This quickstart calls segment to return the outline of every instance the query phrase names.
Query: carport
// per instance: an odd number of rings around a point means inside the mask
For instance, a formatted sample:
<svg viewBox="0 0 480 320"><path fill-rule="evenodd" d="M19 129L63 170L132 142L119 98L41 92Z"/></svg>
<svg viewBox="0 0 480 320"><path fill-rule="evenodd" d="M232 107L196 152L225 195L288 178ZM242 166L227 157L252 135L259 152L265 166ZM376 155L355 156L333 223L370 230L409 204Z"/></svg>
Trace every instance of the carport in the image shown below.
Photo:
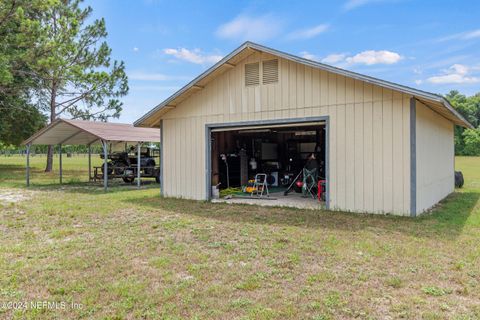
<svg viewBox="0 0 480 320"><path fill-rule="evenodd" d="M143 143L150 142L160 143L160 138L159 131L156 129L134 127L130 124L112 123L76 120L58 119L53 122L33 135L22 143L26 146L26 185L30 186L30 150L32 145L59 145L59 182L62 183L62 145L84 145L88 146L88 165L89 179L91 179L92 168L91 163L91 146L95 144L101 144L104 156L103 175L104 189L107 190L108 186L108 144L128 143L137 144L137 184L140 188L140 177L141 173L140 162L140 158L141 154L140 149Z"/></svg>

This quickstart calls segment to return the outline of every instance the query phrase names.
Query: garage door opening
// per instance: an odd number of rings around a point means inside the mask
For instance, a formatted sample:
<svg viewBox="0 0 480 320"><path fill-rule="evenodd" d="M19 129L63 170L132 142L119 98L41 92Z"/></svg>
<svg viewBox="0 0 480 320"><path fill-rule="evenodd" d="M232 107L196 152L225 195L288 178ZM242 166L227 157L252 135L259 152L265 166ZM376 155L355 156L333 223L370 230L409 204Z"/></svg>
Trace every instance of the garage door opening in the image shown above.
<svg viewBox="0 0 480 320"><path fill-rule="evenodd" d="M323 208L328 198L328 184L327 145L328 133L326 121L270 125L240 126L225 128L211 128L209 133L210 137L210 160L209 173L210 197L217 201L222 201L277 206L287 206L305 208Z"/></svg>

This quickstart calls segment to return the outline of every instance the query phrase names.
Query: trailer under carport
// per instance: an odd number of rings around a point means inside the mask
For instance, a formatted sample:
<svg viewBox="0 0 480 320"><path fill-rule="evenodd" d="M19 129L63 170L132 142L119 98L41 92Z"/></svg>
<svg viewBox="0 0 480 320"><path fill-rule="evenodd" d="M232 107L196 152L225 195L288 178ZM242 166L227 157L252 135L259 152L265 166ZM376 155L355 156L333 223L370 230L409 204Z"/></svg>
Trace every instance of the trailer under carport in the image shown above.
<svg viewBox="0 0 480 320"><path fill-rule="evenodd" d="M88 161L89 179L91 176L91 146L95 144L101 144L102 146L104 155L103 174L104 189L107 190L108 186L108 144L112 143L116 144L121 143L133 143L137 145L137 155L138 159L137 176L137 184L140 188L140 177L141 173L140 162L140 149L142 144L148 142L160 143L160 136L158 130L146 128L139 128L129 124L98 122L79 120L57 119L46 127L40 130L22 143L26 146L26 185L30 186L30 149L32 145L60 145L59 162L59 182L62 183L62 155L61 146L69 144L72 145L84 145L88 146Z"/></svg>

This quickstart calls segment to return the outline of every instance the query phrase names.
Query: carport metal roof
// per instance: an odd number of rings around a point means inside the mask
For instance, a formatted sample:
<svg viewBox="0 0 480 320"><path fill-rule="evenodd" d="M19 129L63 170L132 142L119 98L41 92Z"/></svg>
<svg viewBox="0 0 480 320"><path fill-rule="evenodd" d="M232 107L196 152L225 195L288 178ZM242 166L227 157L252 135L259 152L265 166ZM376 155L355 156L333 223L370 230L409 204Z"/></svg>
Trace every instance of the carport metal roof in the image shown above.
<svg viewBox="0 0 480 320"><path fill-rule="evenodd" d="M160 142L160 134L158 129L150 128L143 128L135 127L130 124L112 123L77 120L57 119L46 127L40 130L22 143L25 145L54 145L58 144L71 145L81 145L100 144L102 140L112 142Z"/></svg>

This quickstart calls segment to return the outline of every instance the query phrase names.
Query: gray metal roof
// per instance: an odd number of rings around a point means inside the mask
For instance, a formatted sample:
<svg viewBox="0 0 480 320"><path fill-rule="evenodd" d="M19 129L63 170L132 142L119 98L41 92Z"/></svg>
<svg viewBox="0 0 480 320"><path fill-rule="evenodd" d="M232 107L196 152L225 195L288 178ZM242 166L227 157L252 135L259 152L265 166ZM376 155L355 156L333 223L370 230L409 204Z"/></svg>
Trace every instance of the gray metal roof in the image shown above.
<svg viewBox="0 0 480 320"><path fill-rule="evenodd" d="M112 142L160 142L160 135L157 129L149 128L141 128L135 127L131 124L113 123L99 122L79 120L58 119L37 132L22 143L25 144L32 144L53 145L57 144L84 145L95 143L100 143L101 140Z"/></svg>
<svg viewBox="0 0 480 320"><path fill-rule="evenodd" d="M197 77L147 113L139 119L134 122L134 126L142 126L147 119L153 116L167 106L177 98L184 94L202 80L218 69L246 49L251 49L271 54L292 61L305 65L348 77L390 89L409 94L417 98L440 104L445 110L448 115L451 115L451 120L455 123L465 127L474 128L462 115L457 112L443 96L387 81L350 71L307 59L247 41Z"/></svg>

